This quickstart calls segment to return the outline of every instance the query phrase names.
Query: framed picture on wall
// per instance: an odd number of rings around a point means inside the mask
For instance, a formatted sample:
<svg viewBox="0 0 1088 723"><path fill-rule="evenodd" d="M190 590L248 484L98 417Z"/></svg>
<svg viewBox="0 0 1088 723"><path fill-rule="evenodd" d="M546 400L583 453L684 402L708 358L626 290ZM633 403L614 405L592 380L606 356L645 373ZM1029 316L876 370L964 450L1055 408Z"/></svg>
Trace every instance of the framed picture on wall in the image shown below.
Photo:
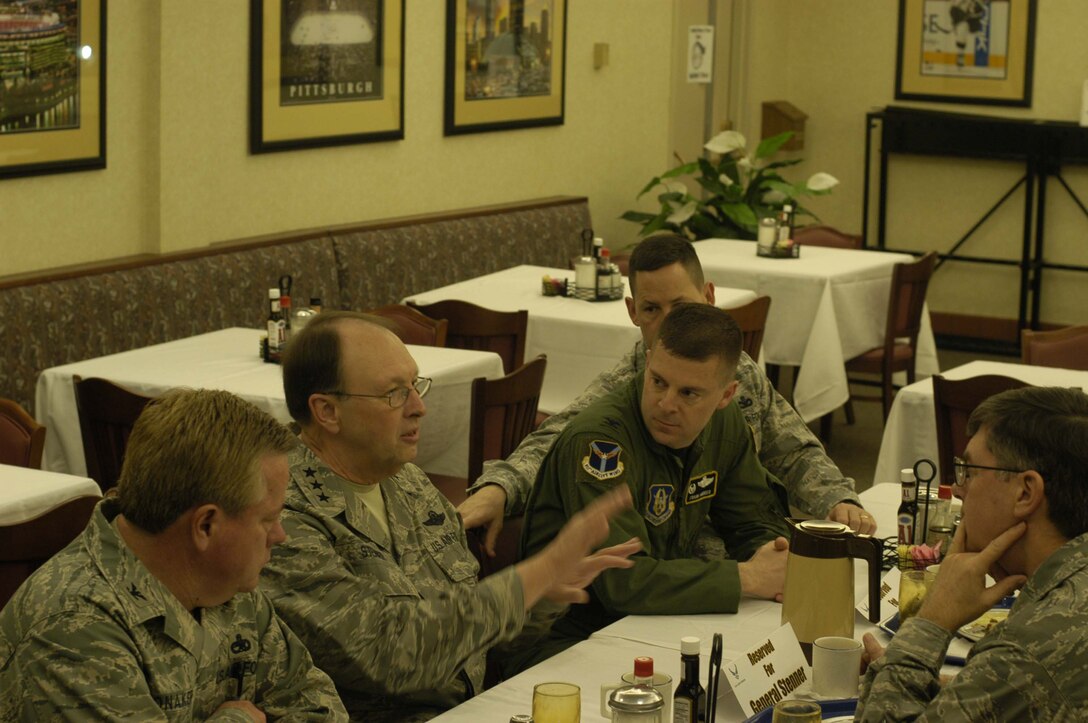
<svg viewBox="0 0 1088 723"><path fill-rule="evenodd" d="M1036 0L899 0L898 48L895 99L908 100L1029 107L1031 103Z"/></svg>
<svg viewBox="0 0 1088 723"><path fill-rule="evenodd" d="M20 8L18 12L0 12L0 177L13 177L104 168L106 164L105 147L105 82L106 0L40 0Z"/></svg>
<svg viewBox="0 0 1088 723"><path fill-rule="evenodd" d="M447 0L447 34L444 132L449 135L562 124L564 119L566 21L566 0Z"/></svg>
<svg viewBox="0 0 1088 723"><path fill-rule="evenodd" d="M403 111L404 61L404 0L251 0L250 77L250 151L257 153L401 139L404 135Z"/></svg>

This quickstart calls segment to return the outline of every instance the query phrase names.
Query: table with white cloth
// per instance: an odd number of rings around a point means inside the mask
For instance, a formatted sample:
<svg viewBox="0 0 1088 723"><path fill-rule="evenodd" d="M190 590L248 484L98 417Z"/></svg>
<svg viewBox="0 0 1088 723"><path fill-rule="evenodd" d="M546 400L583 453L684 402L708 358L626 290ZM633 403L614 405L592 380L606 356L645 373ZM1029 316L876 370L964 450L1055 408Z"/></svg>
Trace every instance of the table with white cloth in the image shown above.
<svg viewBox="0 0 1088 723"><path fill-rule="evenodd" d="M799 366L793 393L794 406L806 421L811 421L843 405L849 397L845 361L884 344L892 272L895 264L916 261L908 254L849 249L803 246L799 258L771 258L757 256L754 241L710 239L694 243L707 280L718 286L749 289L772 298L763 344L765 363ZM939 370L928 308L924 310L917 352L916 371L921 378Z"/></svg>
<svg viewBox="0 0 1088 723"><path fill-rule="evenodd" d="M497 311L527 310L529 314L525 357L528 361L540 354L547 354L547 368L539 406L541 410L552 413L562 410L581 393L599 374L612 368L640 337L640 330L631 323L624 300L591 302L569 297L543 296L541 282L544 275L573 281L573 271L529 265L522 265L429 291L411 295L406 299L422 305L448 300L462 300ZM757 297L749 289L718 289L716 304L725 309L741 306ZM629 294L628 279L624 277L625 290Z"/></svg>
<svg viewBox="0 0 1088 723"><path fill-rule="evenodd" d="M924 379L900 389L897 394L885 426L873 482L893 482L899 479L900 469L912 466L918 459L927 458L938 464L935 409L931 379ZM941 372L943 377L950 380L961 380L984 375L1000 375L1023 381L1035 386L1051 386L1074 387L1088 390L1088 371L1082 371L1026 365L1009 362L975 361ZM957 455L964 450L953 450Z"/></svg>
<svg viewBox="0 0 1088 723"><path fill-rule="evenodd" d="M484 692L434 719L443 722L507 721L514 714L531 712L533 688L537 683L559 681L577 683L581 688L581 719L583 723L605 721L599 714L601 685L618 681L620 675L631 670L635 656L653 657L655 671L670 674L676 683L680 678L680 638L686 636L700 637L702 650L700 669L701 681L705 688L708 675L708 662L713 633L723 633L723 666L763 640L781 626L782 605L770 601L742 598L736 614L669 616L628 616L594 633L591 637ZM876 518L880 531L894 530L900 487L896 484L874 485L860 495L865 508ZM717 722L743 721L745 717L737 703L727 704L724 700L730 689L724 679L720 686ZM856 601L867 597L867 565L857 561L854 565ZM856 613L854 638L860 639L863 634L877 629L864 618Z"/></svg>
<svg viewBox="0 0 1088 723"><path fill-rule="evenodd" d="M73 375L104 378L131 391L155 397L174 387L218 389L232 392L287 424L290 420L285 400L280 365L263 362L259 356L260 329L230 328L193 337L47 369L38 377L35 412L48 429L43 457L43 468L80 475L87 473L72 381ZM408 345L408 349L418 365L420 376L433 378L433 384L425 400L427 412L423 418L416 464L429 473L466 477L472 380L477 377L498 378L504 374L500 356L491 352Z"/></svg>
<svg viewBox="0 0 1088 723"><path fill-rule="evenodd" d="M38 517L76 498L88 496L101 496L101 490L94 480L84 477L0 464L0 526L16 525Z"/></svg>

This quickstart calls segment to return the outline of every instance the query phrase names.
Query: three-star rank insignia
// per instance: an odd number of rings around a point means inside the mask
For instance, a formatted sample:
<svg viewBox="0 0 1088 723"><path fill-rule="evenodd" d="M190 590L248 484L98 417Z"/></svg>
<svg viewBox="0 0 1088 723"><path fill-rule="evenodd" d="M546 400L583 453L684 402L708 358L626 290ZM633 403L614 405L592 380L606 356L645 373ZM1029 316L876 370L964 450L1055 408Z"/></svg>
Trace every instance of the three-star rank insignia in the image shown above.
<svg viewBox="0 0 1088 723"><path fill-rule="evenodd" d="M671 484L653 484L649 487L644 518L653 525L659 526L670 518L675 510L674 489Z"/></svg>
<svg viewBox="0 0 1088 723"><path fill-rule="evenodd" d="M685 505L692 504L715 496L718 480L718 475L717 471L709 471L699 476L693 477L689 480L685 489L684 500Z"/></svg>
<svg viewBox="0 0 1088 723"><path fill-rule="evenodd" d="M582 468L593 477L599 480L606 480L620 476L624 470L624 466L620 459L622 447L615 442L596 440L589 444L589 454L582 459Z"/></svg>

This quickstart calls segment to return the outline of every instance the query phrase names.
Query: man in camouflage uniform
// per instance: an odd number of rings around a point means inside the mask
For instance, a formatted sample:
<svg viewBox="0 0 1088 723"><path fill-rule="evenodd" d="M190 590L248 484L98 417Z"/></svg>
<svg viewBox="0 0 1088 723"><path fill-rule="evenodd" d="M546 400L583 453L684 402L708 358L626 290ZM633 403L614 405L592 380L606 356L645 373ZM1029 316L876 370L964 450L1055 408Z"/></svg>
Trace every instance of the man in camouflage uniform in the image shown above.
<svg viewBox="0 0 1088 723"><path fill-rule="evenodd" d="M459 509L466 527L488 526L487 545L490 551L501 527L503 514L514 515L522 512L543 458L565 426L593 402L644 371L646 346L651 343L661 322L676 302L714 303L714 285L704 281L701 265L691 244L681 236L665 235L647 238L638 245L630 258L630 279L632 297L626 299L630 318L641 329L643 338L611 371L603 373L563 411L551 416L505 460L485 462L484 471ZM764 467L782 481L788 491L791 505L805 513L846 523L859 532L874 533L876 526L873 517L861 508L852 479L846 478L826 455L820 442L748 355L742 352L735 376L739 386L736 401L753 433L757 452Z"/></svg>
<svg viewBox="0 0 1088 723"><path fill-rule="evenodd" d="M706 304L678 304L664 320L647 357L646 370L584 410L563 431L545 459L528 504L522 538L524 552L531 553L545 545L568 518L592 500L617 486L630 488L635 506L612 522L609 539L616 542L636 536L644 546L631 569L605 572L592 587L590 604L573 608L553 626L547 643L537 645L518 667L523 667L554 654L627 614L688 614L736 612L741 595L780 600L784 585L786 550L785 503L773 489L779 485L759 464L749 430L737 405L731 403L737 388L733 376L740 353L742 335L736 323L726 312ZM702 560L693 556L696 538L707 516L734 559Z"/></svg>
<svg viewBox="0 0 1088 723"><path fill-rule="evenodd" d="M969 441L962 461L956 460L956 494L964 500L962 521L935 583L917 616L904 623L885 652L870 634L865 637L867 653L873 660L864 679L856 720L868 721L933 720L1041 721L1088 721L1088 479L1088 397L1080 390L1060 388L1024 388L995 395L976 408L968 420ZM954 632L987 611L1003 597L1023 586L1005 622L999 623L974 645L964 668L949 682L940 686L937 675ZM986 588L987 572L998 582Z"/></svg>
<svg viewBox="0 0 1088 723"><path fill-rule="evenodd" d="M478 569L456 511L414 464L429 379L419 378L417 365L399 339L368 316L346 312L324 312L291 340L282 362L288 408L301 428L300 443L290 455L291 482L283 522L289 538L274 554L261 581L281 613L333 679L351 715L369 721L426 719L469 698L482 687L487 648L518 635L525 623L526 610L545 596L562 603L588 599L583 589L603 567L630 564L623 558L639 548L636 540L582 559L608 532L607 517L623 506L622 496L612 498L564 530L540 555L477 582Z"/></svg>
<svg viewBox="0 0 1088 723"><path fill-rule="evenodd" d="M99 502L84 533L27 579L0 614L0 721L77 720L263 721L268 718L344 722L348 718L330 679L314 666L304 646L276 615L267 597L255 591L269 548L284 538L278 520L287 484L286 452L292 445L292 435L269 416L225 391L173 391L150 403L132 430L116 495Z"/></svg>

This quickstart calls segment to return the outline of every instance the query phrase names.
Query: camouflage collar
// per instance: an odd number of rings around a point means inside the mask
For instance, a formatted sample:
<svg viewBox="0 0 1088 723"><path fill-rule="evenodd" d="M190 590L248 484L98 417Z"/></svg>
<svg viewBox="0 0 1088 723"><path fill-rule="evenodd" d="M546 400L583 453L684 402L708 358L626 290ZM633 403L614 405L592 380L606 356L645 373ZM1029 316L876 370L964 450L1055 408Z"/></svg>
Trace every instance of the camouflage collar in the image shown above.
<svg viewBox="0 0 1088 723"><path fill-rule="evenodd" d="M329 517L334 517L344 512L346 507L345 496L338 483L339 477L307 446L300 440L297 446L289 455L289 463L291 474L291 482L306 503L316 508Z"/></svg>
<svg viewBox="0 0 1088 723"><path fill-rule="evenodd" d="M1088 532L1069 541L1052 553L1035 572L1031 577L1017 601L1017 607L1045 597L1051 590L1059 586L1088 566Z"/></svg>

